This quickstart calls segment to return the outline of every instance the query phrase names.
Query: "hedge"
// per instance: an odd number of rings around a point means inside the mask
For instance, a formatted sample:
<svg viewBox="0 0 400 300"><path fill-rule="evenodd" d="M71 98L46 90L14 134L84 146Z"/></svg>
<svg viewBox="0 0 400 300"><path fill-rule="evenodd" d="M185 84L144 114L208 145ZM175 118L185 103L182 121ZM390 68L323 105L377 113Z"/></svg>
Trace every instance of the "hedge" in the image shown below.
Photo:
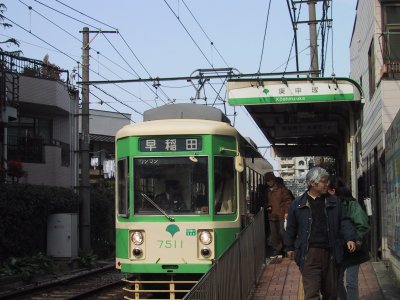
<svg viewBox="0 0 400 300"><path fill-rule="evenodd" d="M50 214L59 213L79 213L79 196L70 189L58 187L40 186L21 184L0 184L0 263L10 257L16 257L31 256L41 252L46 253L47 218ZM91 241L92 247L95 253L102 257L108 257L114 251L114 191L113 187L91 188Z"/></svg>

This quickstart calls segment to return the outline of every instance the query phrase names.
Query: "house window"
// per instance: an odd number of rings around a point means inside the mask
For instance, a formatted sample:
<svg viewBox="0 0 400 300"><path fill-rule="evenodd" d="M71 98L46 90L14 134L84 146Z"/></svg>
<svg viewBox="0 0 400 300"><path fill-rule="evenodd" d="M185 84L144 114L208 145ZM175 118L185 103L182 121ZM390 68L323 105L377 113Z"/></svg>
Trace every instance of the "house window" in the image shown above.
<svg viewBox="0 0 400 300"><path fill-rule="evenodd" d="M368 53L368 62L369 82L369 99L371 100L373 95L375 91L376 86L375 79L375 62L374 43L374 39L372 39Z"/></svg>
<svg viewBox="0 0 400 300"><path fill-rule="evenodd" d="M385 43L385 51L384 58L386 63L395 62L400 62L400 4L387 4L383 6L383 21L384 23L382 27L384 31Z"/></svg>
<svg viewBox="0 0 400 300"><path fill-rule="evenodd" d="M30 117L20 117L19 122L10 122L8 129L8 144L7 151L9 159L18 159L24 162L35 163L41 163L45 162L43 146L52 142L52 120L48 119L42 119Z"/></svg>
<svg viewBox="0 0 400 300"><path fill-rule="evenodd" d="M41 139L47 142L47 143L51 141L52 137L52 120L48 119L43 119L28 117L20 117L19 123L9 123L9 134L23 138Z"/></svg>

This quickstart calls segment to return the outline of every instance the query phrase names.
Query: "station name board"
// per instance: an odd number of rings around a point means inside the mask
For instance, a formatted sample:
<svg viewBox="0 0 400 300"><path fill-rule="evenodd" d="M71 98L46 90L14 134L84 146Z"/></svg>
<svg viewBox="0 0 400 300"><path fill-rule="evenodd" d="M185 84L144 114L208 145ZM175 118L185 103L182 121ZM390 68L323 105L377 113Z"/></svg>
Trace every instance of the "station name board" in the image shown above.
<svg viewBox="0 0 400 300"><path fill-rule="evenodd" d="M153 138L149 139L140 139L139 143L141 152L166 152L187 151L198 151L202 149L202 145L201 138Z"/></svg>
<svg viewBox="0 0 400 300"><path fill-rule="evenodd" d="M360 101L362 98L361 90L358 90L358 85L351 80L346 78L338 79L329 79L320 78L312 80L306 79L265 80L259 81L237 81L233 80L229 81L227 86L228 94L228 102L232 105L253 105L276 104L328 102L343 101Z"/></svg>

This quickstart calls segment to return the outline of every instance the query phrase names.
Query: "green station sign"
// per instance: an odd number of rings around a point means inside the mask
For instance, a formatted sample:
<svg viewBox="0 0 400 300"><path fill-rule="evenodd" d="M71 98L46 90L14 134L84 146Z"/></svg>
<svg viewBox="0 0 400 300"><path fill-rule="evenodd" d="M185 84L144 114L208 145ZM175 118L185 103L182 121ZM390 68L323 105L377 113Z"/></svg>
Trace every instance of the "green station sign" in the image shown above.
<svg viewBox="0 0 400 300"><path fill-rule="evenodd" d="M232 105L249 105L272 104L304 103L317 102L346 101L360 101L361 97L359 89L354 87L356 87L354 82L347 80L325 80L321 79L317 80L282 80L232 81L228 81L228 102Z"/></svg>

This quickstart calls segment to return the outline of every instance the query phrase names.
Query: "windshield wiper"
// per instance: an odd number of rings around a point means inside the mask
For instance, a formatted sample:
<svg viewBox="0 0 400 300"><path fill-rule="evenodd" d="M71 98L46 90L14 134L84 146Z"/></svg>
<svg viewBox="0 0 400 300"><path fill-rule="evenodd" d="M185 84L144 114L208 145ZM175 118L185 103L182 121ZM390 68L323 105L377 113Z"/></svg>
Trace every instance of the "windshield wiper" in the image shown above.
<svg viewBox="0 0 400 300"><path fill-rule="evenodd" d="M146 194L142 193L141 194L143 197L144 198L149 202L158 210L170 221L173 222L176 220L174 218L170 216L160 207L149 197Z"/></svg>

